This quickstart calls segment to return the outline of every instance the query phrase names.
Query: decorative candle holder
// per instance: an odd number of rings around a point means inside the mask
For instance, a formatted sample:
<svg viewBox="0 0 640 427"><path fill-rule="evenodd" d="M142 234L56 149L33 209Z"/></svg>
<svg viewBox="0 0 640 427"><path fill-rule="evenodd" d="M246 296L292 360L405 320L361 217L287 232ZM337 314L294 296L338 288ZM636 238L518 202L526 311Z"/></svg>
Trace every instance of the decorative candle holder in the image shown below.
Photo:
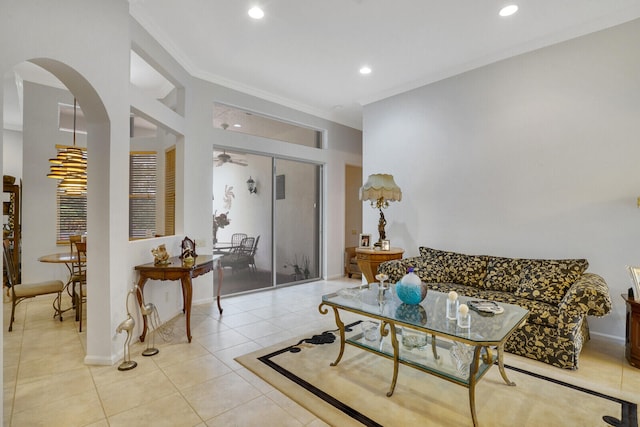
<svg viewBox="0 0 640 427"><path fill-rule="evenodd" d="M460 304L458 309L457 320L457 325L459 328L466 329L470 328L471 321L471 317L468 306L465 304Z"/></svg>
<svg viewBox="0 0 640 427"><path fill-rule="evenodd" d="M449 320L457 320L458 306L459 306L458 295L455 291L451 291L448 295L446 302L446 318Z"/></svg>

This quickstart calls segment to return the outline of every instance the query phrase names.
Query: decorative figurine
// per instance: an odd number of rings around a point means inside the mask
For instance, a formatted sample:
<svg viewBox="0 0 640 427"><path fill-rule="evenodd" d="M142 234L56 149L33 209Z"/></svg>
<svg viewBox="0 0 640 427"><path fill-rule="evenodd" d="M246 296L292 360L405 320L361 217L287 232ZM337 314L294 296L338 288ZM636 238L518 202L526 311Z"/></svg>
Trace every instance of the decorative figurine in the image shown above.
<svg viewBox="0 0 640 427"><path fill-rule="evenodd" d="M170 255L166 250L166 248L164 244L160 244L157 248L151 249L151 253L153 254L154 258L154 264L159 265L165 264L169 264L169 261Z"/></svg>
<svg viewBox="0 0 640 427"><path fill-rule="evenodd" d="M129 296L133 294L134 290L130 289L127 295L126 301L127 315L127 319L120 323L116 329L116 333L120 333L124 331L128 334L124 344L124 358L122 363L118 366L118 370L123 371L129 370L134 368L137 366L137 362L130 360L130 351L129 347L135 322L129 311Z"/></svg>
<svg viewBox="0 0 640 427"><path fill-rule="evenodd" d="M147 348L142 353L143 356L152 356L160 352L155 346L155 333L160 325L160 319L156 308L153 303L145 303L144 299L144 295L141 289L136 284L136 292L139 294L141 303L140 306L141 314L147 318L147 324L150 329L150 337L147 338Z"/></svg>

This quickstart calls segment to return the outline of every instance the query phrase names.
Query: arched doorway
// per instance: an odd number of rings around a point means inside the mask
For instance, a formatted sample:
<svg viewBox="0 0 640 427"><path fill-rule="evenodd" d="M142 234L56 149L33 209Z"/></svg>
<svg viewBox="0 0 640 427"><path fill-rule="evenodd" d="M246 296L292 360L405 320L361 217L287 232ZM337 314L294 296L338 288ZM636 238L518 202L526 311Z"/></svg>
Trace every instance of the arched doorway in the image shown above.
<svg viewBox="0 0 640 427"><path fill-rule="evenodd" d="M97 241L108 241L109 226L105 222L104 215L100 214L104 201L100 199L99 194L108 194L109 172L110 120L103 102L97 92L87 79L70 66L60 61L48 58L33 58L27 61L47 71L64 85L81 106L86 122L87 131L88 173L89 190L87 196L87 216L88 232L94 234ZM94 301L89 300L87 310L87 331L85 348L87 357L91 356L94 364L98 360L110 361L112 353L110 338L111 332L110 294L108 262L104 263L90 262L88 268L95 284ZM96 244L90 251L90 258L108 261L109 253ZM24 158L24 169L37 169L38 176L45 176L48 164L32 164ZM44 211L37 214L44 218L53 213ZM30 182L27 190L37 187L38 183ZM42 254L29 253L28 258L33 259ZM37 238L28 234L26 238L32 239ZM68 313L69 321L73 321L72 315ZM27 249L34 246L25 243ZM3 87L3 100L6 94ZM91 158L100 160L91 162Z"/></svg>

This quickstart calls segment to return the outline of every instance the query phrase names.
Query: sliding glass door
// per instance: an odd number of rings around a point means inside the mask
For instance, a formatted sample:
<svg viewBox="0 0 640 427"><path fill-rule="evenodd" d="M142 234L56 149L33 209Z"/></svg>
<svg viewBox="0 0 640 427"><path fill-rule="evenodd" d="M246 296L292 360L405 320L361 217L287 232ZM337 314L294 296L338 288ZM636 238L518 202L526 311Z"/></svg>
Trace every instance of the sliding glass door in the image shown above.
<svg viewBox="0 0 640 427"><path fill-rule="evenodd" d="M214 252L224 253L223 285L220 292L224 295L245 292L286 284L318 279L320 270L320 200L321 166L297 161L276 159L270 156L214 149L213 166L212 238L214 242ZM240 247L243 238L245 247Z"/></svg>
<svg viewBox="0 0 640 427"><path fill-rule="evenodd" d="M321 167L313 164L287 160L275 159L275 185L274 218L276 284L280 285L296 282L314 280L319 278L320 265L320 213Z"/></svg>

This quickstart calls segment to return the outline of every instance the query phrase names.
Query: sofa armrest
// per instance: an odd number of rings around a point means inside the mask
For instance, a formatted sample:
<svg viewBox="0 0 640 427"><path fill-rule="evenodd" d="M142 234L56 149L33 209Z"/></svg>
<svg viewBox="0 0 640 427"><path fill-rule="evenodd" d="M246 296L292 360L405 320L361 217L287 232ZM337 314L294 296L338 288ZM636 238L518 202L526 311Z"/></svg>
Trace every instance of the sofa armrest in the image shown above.
<svg viewBox="0 0 640 427"><path fill-rule="evenodd" d="M571 313L588 315L601 317L609 313L612 307L612 303L609 292L608 286L602 277L593 273L583 273L579 279L571 286L561 301L559 307L560 313Z"/></svg>
<svg viewBox="0 0 640 427"><path fill-rule="evenodd" d="M378 266L377 272L386 274L390 277L388 278L389 283L395 283L401 279L407 272L409 267L415 266L419 265L420 256L415 257L411 257L407 258L386 261L382 263Z"/></svg>

